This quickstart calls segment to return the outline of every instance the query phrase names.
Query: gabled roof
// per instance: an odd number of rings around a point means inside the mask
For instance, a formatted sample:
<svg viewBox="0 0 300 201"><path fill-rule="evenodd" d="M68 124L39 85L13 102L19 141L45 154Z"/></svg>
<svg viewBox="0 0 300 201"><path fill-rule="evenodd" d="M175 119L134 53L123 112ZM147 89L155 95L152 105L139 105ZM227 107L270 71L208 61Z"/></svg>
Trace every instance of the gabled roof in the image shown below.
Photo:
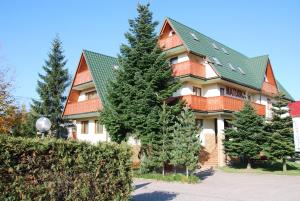
<svg viewBox="0 0 300 201"><path fill-rule="evenodd" d="M91 73L97 92L100 97L101 101L105 104L107 95L106 96L107 90L107 84L108 84L110 80L114 79L114 66L118 65L118 61L117 58L112 57L86 50L82 50L85 57L86 61Z"/></svg>
<svg viewBox="0 0 300 201"><path fill-rule="evenodd" d="M178 35L189 52L199 55L205 56L212 62L211 64L217 72L223 79L235 82L237 83L257 90L261 90L263 85L264 77L269 59L268 55L258 56L259 57L250 58L235 50L209 37L204 35L196 30L174 20L168 17L166 20ZM214 58L218 59L222 65L219 65L214 62ZM229 62L233 67L237 70L232 70L229 65ZM286 91L281 85L281 91ZM291 98L291 96L287 93L287 97ZM244 73L244 74L238 69L239 67Z"/></svg>

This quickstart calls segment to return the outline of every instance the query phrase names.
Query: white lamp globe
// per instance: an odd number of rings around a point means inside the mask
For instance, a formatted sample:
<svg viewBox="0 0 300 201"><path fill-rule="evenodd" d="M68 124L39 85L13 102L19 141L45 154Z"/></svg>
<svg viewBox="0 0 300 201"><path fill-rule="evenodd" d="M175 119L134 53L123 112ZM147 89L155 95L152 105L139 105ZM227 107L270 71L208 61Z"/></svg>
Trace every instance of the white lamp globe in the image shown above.
<svg viewBox="0 0 300 201"><path fill-rule="evenodd" d="M51 123L49 119L45 117L40 117L36 122L36 128L39 132L43 133L49 131L51 127Z"/></svg>

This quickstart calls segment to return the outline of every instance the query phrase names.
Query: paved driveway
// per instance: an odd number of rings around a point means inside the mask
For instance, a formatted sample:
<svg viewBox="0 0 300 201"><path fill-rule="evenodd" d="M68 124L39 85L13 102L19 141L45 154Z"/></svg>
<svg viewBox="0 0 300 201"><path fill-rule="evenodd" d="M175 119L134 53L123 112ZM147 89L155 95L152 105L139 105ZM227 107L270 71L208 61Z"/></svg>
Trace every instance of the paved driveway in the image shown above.
<svg viewBox="0 0 300 201"><path fill-rule="evenodd" d="M135 186L135 190L133 193L133 200L138 201L165 201L169 200L188 201L300 201L300 176L288 176L264 174L250 174L226 173L219 171L214 172L209 170L200 174L202 178L202 182L198 184L190 184L172 183L141 179L136 179L134 182Z"/></svg>

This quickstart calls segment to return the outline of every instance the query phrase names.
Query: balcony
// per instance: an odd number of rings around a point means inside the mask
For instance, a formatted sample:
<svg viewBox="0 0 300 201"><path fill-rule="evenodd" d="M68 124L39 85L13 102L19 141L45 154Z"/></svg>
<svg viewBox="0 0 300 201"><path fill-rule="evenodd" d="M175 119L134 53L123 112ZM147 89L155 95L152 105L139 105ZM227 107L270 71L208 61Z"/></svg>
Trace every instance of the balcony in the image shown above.
<svg viewBox="0 0 300 201"><path fill-rule="evenodd" d="M235 112L239 111L243 108L244 104L245 101L240 99L235 98L226 96L206 97L201 97L193 95L186 95L188 96L183 96L182 99L186 101L190 108L195 110L211 112L222 111L230 111ZM260 104L255 103L251 103L252 105L255 109L258 115L265 116L266 112L265 106Z"/></svg>
<svg viewBox="0 0 300 201"><path fill-rule="evenodd" d="M183 44L179 37L176 35L174 35L172 36L160 39L159 42L159 46L164 49L164 50L173 48L179 46Z"/></svg>
<svg viewBox="0 0 300 201"><path fill-rule="evenodd" d="M96 112L102 108L102 105L99 99L97 98L98 99L94 99L77 102L69 103L67 103L64 113L64 115L70 115L79 114L83 113Z"/></svg>
<svg viewBox="0 0 300 201"><path fill-rule="evenodd" d="M92 77L89 71L87 70L85 70L85 71L77 73L74 81L74 86L75 86L86 83L92 81Z"/></svg>
<svg viewBox="0 0 300 201"><path fill-rule="evenodd" d="M183 62L175 64L172 65L173 72L173 76L191 75L193 75L199 77L205 77L205 68L202 64L190 61L186 61L184 62Z"/></svg>

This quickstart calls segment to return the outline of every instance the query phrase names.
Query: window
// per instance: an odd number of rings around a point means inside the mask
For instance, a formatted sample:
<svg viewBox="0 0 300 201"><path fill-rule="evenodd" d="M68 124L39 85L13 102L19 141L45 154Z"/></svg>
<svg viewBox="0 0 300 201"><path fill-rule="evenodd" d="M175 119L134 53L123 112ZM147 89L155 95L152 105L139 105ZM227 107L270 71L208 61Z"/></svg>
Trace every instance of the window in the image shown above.
<svg viewBox="0 0 300 201"><path fill-rule="evenodd" d="M95 120L95 134L102 134L103 132L103 124L102 126L98 120Z"/></svg>
<svg viewBox="0 0 300 201"><path fill-rule="evenodd" d="M268 79L266 75L264 77L265 82L268 82Z"/></svg>
<svg viewBox="0 0 300 201"><path fill-rule="evenodd" d="M230 63L228 63L228 66L232 69L230 70L236 71L236 70L232 64Z"/></svg>
<svg viewBox="0 0 300 201"><path fill-rule="evenodd" d="M220 61L215 57L213 57L211 58L215 61L213 62L216 63L218 65L222 65Z"/></svg>
<svg viewBox="0 0 300 201"><path fill-rule="evenodd" d="M222 50L225 54L229 55L228 51L223 47Z"/></svg>
<svg viewBox="0 0 300 201"><path fill-rule="evenodd" d="M238 69L239 70L241 74L245 75L245 73L239 66Z"/></svg>
<svg viewBox="0 0 300 201"><path fill-rule="evenodd" d="M214 43L212 43L212 45L215 49L219 50L219 47Z"/></svg>
<svg viewBox="0 0 300 201"><path fill-rule="evenodd" d="M175 31L172 30L170 31L168 36L170 37L174 35L175 35Z"/></svg>
<svg viewBox="0 0 300 201"><path fill-rule="evenodd" d="M220 88L220 94L221 96L225 95L225 89L224 88Z"/></svg>
<svg viewBox="0 0 300 201"><path fill-rule="evenodd" d="M198 41L199 40L195 34L194 33L190 33L193 38L193 39Z"/></svg>
<svg viewBox="0 0 300 201"><path fill-rule="evenodd" d="M81 134L88 134L88 121L82 121L81 124Z"/></svg>
<svg viewBox="0 0 300 201"><path fill-rule="evenodd" d="M97 98L97 94L96 89L95 91L91 91L86 93L87 100L96 99Z"/></svg>
<svg viewBox="0 0 300 201"><path fill-rule="evenodd" d="M198 128L202 129L203 127L203 119L196 119L196 124L198 127Z"/></svg>
<svg viewBox="0 0 300 201"><path fill-rule="evenodd" d="M170 59L170 63L171 65L179 63L178 62L178 57L175 57Z"/></svg>
<svg viewBox="0 0 300 201"><path fill-rule="evenodd" d="M201 88L195 87L193 87L193 95L200 96L201 96Z"/></svg>

